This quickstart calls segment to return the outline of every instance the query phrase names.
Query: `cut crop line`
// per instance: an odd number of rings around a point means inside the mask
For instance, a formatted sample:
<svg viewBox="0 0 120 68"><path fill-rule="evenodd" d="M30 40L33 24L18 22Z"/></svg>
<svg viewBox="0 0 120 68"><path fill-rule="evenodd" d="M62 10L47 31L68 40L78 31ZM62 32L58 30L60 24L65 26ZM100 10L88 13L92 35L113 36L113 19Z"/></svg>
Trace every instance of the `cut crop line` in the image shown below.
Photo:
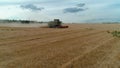
<svg viewBox="0 0 120 68"><path fill-rule="evenodd" d="M66 63L61 66L60 68L65 68L70 65L72 64L72 62L76 61L80 58L84 56L86 54L90 53L92 50L97 49L95 48L102 47L100 46L111 41L115 39L113 38L110 39L106 41L103 42L105 43L98 44L100 45L92 49L91 50L91 51L88 51L90 50L86 51L87 52L82 55L80 55L72 59Z"/></svg>

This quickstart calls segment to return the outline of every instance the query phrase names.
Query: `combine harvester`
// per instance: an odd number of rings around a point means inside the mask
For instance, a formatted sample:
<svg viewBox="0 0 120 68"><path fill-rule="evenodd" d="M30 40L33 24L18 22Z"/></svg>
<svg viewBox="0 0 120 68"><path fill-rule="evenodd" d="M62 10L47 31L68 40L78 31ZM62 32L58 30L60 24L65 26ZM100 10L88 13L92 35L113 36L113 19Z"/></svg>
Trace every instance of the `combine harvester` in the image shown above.
<svg viewBox="0 0 120 68"><path fill-rule="evenodd" d="M62 26L62 22L58 19L54 19L54 21L50 21L48 24L48 27L51 28L68 28L68 26Z"/></svg>

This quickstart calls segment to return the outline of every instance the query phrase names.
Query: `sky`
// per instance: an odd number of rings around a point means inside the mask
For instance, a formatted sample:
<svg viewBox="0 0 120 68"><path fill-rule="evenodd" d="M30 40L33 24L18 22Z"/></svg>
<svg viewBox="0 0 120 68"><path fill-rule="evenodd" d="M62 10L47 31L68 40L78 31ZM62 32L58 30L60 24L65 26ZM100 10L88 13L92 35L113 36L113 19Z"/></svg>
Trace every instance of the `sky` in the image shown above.
<svg viewBox="0 0 120 68"><path fill-rule="evenodd" d="M44 21L50 21L54 19L59 19L64 22L67 23L83 23L100 22L120 22L120 0L0 0L0 19L10 19L23 20L27 20Z"/></svg>

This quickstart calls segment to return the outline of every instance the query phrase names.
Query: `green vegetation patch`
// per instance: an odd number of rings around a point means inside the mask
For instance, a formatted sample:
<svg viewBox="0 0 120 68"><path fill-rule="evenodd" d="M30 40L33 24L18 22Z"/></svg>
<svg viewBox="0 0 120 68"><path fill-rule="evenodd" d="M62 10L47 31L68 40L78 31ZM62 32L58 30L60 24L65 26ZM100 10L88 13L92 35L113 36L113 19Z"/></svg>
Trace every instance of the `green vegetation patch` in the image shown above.
<svg viewBox="0 0 120 68"><path fill-rule="evenodd" d="M112 37L119 37L120 39L120 31L114 31L110 33L114 36Z"/></svg>

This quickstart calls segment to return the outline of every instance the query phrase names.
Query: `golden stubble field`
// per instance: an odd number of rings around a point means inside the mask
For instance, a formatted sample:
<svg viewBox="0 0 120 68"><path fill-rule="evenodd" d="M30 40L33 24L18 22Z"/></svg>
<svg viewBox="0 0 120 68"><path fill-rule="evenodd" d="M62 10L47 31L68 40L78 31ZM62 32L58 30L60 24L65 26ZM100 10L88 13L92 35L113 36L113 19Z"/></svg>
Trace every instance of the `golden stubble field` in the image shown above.
<svg viewBox="0 0 120 68"><path fill-rule="evenodd" d="M120 30L120 25L118 24L65 24L70 26L69 27L65 29L51 28L29 27L5 27L1 26L0 29L0 68L120 68L120 39L118 38L113 37L111 34L107 33L107 31Z"/></svg>

